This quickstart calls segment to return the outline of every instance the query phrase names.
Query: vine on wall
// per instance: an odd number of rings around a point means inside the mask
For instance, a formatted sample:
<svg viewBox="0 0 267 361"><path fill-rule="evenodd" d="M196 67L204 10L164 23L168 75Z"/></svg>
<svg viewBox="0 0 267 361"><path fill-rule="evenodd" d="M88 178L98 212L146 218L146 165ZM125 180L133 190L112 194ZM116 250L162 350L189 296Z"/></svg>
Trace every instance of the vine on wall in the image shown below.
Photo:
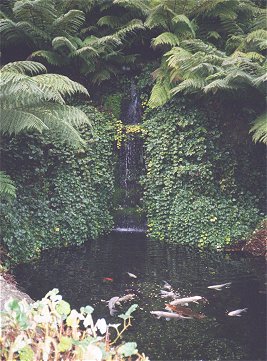
<svg viewBox="0 0 267 361"><path fill-rule="evenodd" d="M18 188L16 201L9 203L3 203L1 207L2 219L4 219L2 230L2 236L5 249L13 262L20 262L29 260L37 256L44 249L83 243L89 238L96 238L113 227L112 208L112 196L114 185L114 168L113 153L114 129L113 122L110 116L99 112L90 105L83 105L82 109L87 113L93 124L93 137L91 130L87 125L80 130L87 143L86 148L75 151L56 140L52 141L48 134L38 135L25 135L11 139L7 139L2 143L4 165L15 181Z"/></svg>
<svg viewBox="0 0 267 361"><path fill-rule="evenodd" d="M143 180L145 204L147 211L149 235L153 238L202 247L209 246L219 247L246 236L256 224L259 219L258 201L243 185L238 183L235 170L237 161L232 150L222 142L222 134L219 128L218 119L209 119L209 114L201 110L191 102L182 98L176 98L163 107L155 110L146 110L144 125L147 132L145 147L147 173Z"/></svg>

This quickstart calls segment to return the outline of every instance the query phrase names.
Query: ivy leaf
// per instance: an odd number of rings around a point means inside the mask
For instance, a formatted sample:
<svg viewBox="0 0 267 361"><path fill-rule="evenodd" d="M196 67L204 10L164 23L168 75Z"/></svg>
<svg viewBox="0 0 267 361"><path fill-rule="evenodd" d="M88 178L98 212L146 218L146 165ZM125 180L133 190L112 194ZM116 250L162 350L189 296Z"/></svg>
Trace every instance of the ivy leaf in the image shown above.
<svg viewBox="0 0 267 361"><path fill-rule="evenodd" d="M118 348L118 353L122 355L123 356L128 357L138 353L137 344L136 342L128 342Z"/></svg>
<svg viewBox="0 0 267 361"><path fill-rule="evenodd" d="M59 351L62 352L69 351L72 347L72 340L71 338L66 336L62 336L60 339L60 342L58 346Z"/></svg>
<svg viewBox="0 0 267 361"><path fill-rule="evenodd" d="M132 305L131 305L129 309L126 311L125 315L126 315L130 316L132 312L133 312L138 308L138 304L134 304Z"/></svg>
<svg viewBox="0 0 267 361"><path fill-rule="evenodd" d="M29 345L28 345L24 347L19 351L20 361L30 361L34 360L34 353L32 349Z"/></svg>
<svg viewBox="0 0 267 361"><path fill-rule="evenodd" d="M82 307L81 306L80 311L82 314L86 313L84 314L89 314L93 313L94 309L92 306L87 305L86 307Z"/></svg>
<svg viewBox="0 0 267 361"><path fill-rule="evenodd" d="M125 320L129 318L132 318L131 313L135 311L138 307L138 305L136 304L132 304L134 305L130 305L132 306L123 314L118 315L118 317L123 318L121 319Z"/></svg>
<svg viewBox="0 0 267 361"><path fill-rule="evenodd" d="M68 316L71 311L71 309L69 303L63 300L62 300L57 304L56 305L56 310L60 315L64 315Z"/></svg>

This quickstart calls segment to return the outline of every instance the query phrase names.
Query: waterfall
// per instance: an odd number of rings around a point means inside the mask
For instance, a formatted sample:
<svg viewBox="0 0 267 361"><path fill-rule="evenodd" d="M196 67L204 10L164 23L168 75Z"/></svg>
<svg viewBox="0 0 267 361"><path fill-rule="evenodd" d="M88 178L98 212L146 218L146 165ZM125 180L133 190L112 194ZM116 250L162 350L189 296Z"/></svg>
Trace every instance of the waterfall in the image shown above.
<svg viewBox="0 0 267 361"><path fill-rule="evenodd" d="M115 224L115 230L122 232L143 232L145 229L145 221L140 213L141 205L141 200L142 190L139 182L143 167L143 142L140 136L133 135L127 137L127 139L123 141L118 157L118 181L121 197L119 204L118 215ZM130 88L129 97L124 102L122 108L121 119L124 125L129 126L139 124L142 117L141 104L135 83L132 80Z"/></svg>

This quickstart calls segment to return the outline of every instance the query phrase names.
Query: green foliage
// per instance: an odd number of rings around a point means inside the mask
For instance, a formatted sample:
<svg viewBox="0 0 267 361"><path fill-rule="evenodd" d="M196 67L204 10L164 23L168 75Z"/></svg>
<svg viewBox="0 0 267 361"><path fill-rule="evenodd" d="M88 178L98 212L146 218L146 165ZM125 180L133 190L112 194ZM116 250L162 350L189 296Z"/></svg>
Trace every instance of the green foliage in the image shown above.
<svg viewBox="0 0 267 361"><path fill-rule="evenodd" d="M92 138L90 126L85 125L79 130L86 142L85 149L76 150L63 144L58 138L52 139L46 134L38 136L32 135L22 135L2 142L2 151L4 155L3 168L8 169L17 186L17 198L12 202L3 202L1 211L4 222L2 229L3 243L12 262L20 262L29 260L37 256L44 249L82 243L91 238L96 238L112 228L111 204L113 189L113 156L112 152L114 136L113 123L109 116L105 116L97 111L91 106L85 105L80 108L91 118L95 136Z"/></svg>
<svg viewBox="0 0 267 361"><path fill-rule="evenodd" d="M77 93L88 95L86 88L65 76L56 74L39 74L47 71L42 64L29 61L18 61L20 62L9 63L1 68L0 72L1 78L1 86L2 94L0 103L2 120L1 122L0 133L6 135L16 135L21 132L34 130L40 132L45 130L49 130L61 139L75 147L80 147L84 142L79 133L75 127L85 123L89 124L89 119L82 111L65 103L64 97Z"/></svg>
<svg viewBox="0 0 267 361"><path fill-rule="evenodd" d="M145 206L147 210L149 235L155 239L167 240L184 244L217 247L236 240L245 237L257 222L259 218L259 211L256 207L257 201L248 191L248 187L244 178L248 168L253 173L248 154L244 154L241 161L241 154L236 155L232 145L214 125L220 123L220 117L216 113L212 113L202 110L191 102L182 98L176 99L160 109L146 111L146 118L144 125L147 132L147 137L145 141L147 173L143 180ZM254 181L260 176L255 174ZM253 190L253 185L249 190Z"/></svg>
<svg viewBox="0 0 267 361"><path fill-rule="evenodd" d="M251 129L250 132L254 133L252 139L256 142L262 142L266 144L267 144L267 113L265 112L255 120L254 124Z"/></svg>
<svg viewBox="0 0 267 361"><path fill-rule="evenodd" d="M12 198L16 196L16 188L13 181L12 180L5 172L1 171L0 172L0 195L3 197L12 197Z"/></svg>
<svg viewBox="0 0 267 361"><path fill-rule="evenodd" d="M212 247L221 248L226 245L231 243L235 240L240 240L248 236L252 228L256 223L258 219L258 210L253 205L253 198L244 197L238 201L234 198L219 193L219 194L211 197L197 194L192 191L187 191L186 189L178 192L175 198L170 211L170 220L168 226L168 238L173 242L184 244L195 245L201 248L208 247Z"/></svg>
<svg viewBox="0 0 267 361"><path fill-rule="evenodd" d="M124 324L108 325L105 319L101 318L94 322L92 316L93 309L91 306L81 307L80 312L71 309L69 304L59 295L57 289L53 289L41 300L29 305L24 300L20 301L13 299L6 302L4 311L2 314L2 331L0 343L1 347L0 355L2 359L10 360L31 361L37 359L50 361L67 360L119 360L125 360L134 355L138 356L138 361L143 361L147 360L144 354L139 354L136 342L120 343L111 347L131 325L130 321L132 317L131 313L136 310L137 305L132 305L129 309L123 316ZM112 341L106 335L112 327L115 329L117 334L116 338ZM64 303L64 308L60 307Z"/></svg>
<svg viewBox="0 0 267 361"><path fill-rule="evenodd" d="M104 100L104 107L106 111L110 111L116 117L114 118L120 119L121 113L122 98L122 94L120 93L116 93L108 96Z"/></svg>

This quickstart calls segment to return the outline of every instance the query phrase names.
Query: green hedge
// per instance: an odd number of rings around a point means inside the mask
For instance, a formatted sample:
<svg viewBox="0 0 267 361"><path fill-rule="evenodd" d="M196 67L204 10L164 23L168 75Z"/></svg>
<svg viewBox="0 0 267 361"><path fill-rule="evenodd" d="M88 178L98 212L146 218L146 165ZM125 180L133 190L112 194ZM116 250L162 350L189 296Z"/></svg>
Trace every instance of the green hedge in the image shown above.
<svg viewBox="0 0 267 361"><path fill-rule="evenodd" d="M93 136L90 128L86 126L81 129L83 136L87 141L86 148L76 151L55 140L48 134L38 135L25 135L10 139L6 139L2 142L3 160L4 167L14 180L17 187L17 197L15 201L3 203L1 207L2 219L2 235L4 247L13 262L27 261L37 256L43 250L47 248L81 244L90 238L96 238L113 227L112 210L112 197L114 185L114 170L113 153L114 131L113 122L110 116L105 115L89 105L83 105L82 107L92 121Z"/></svg>
<svg viewBox="0 0 267 361"><path fill-rule="evenodd" d="M209 113L202 110L190 100L181 97L173 100L163 107L151 110L146 110L144 125L147 132L145 143L146 163L147 173L143 180L145 205L147 211L149 235L154 239L168 240L179 243L202 246L210 245L217 247L245 237L256 224L259 219L258 200L247 190L242 172L249 168L255 180L260 177L259 173L250 163L248 153L250 149L248 145L243 146L243 153L239 154L237 159L234 147L226 140L220 129L219 120L211 117Z"/></svg>

